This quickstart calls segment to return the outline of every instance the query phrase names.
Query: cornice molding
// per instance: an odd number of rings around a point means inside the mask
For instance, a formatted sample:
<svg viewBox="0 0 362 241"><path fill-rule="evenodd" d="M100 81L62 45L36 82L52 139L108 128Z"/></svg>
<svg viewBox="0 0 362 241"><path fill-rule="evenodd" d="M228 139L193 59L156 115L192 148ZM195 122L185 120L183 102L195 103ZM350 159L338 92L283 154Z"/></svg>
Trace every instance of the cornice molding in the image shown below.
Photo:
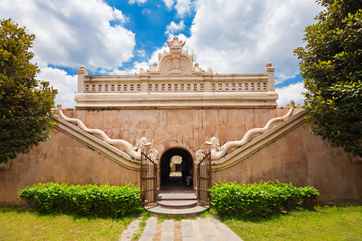
<svg viewBox="0 0 362 241"><path fill-rule="evenodd" d="M232 92L228 93L222 92L218 92L214 93L210 92L199 92L193 93L189 92L177 93L173 92L165 93L134 93L130 94L124 93L80 93L76 94L76 108L135 108L139 107L148 108L181 108L204 107L224 107L228 108L232 107L247 108L253 107L272 108L276 108L276 100L278 97L277 92L271 91L269 92L247 92L240 94L240 92Z"/></svg>

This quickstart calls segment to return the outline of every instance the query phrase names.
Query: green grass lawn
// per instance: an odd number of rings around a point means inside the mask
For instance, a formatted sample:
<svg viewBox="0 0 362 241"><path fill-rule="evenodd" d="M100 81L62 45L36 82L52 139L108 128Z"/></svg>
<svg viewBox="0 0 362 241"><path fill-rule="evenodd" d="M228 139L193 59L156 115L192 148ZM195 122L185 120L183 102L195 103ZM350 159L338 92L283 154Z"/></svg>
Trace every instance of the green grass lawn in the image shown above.
<svg viewBox="0 0 362 241"><path fill-rule="evenodd" d="M362 206L352 206L350 207L323 207L317 208L317 211L295 211L285 215L276 216L269 219L258 221L251 221L229 218L222 220L236 233L245 241L362 241Z"/></svg>
<svg viewBox="0 0 362 241"><path fill-rule="evenodd" d="M132 217L123 218L121 219L91 218L75 217L68 215L41 215L34 212L12 208L0 208L0 241L94 241L114 241L119 240L120 235L132 219Z"/></svg>

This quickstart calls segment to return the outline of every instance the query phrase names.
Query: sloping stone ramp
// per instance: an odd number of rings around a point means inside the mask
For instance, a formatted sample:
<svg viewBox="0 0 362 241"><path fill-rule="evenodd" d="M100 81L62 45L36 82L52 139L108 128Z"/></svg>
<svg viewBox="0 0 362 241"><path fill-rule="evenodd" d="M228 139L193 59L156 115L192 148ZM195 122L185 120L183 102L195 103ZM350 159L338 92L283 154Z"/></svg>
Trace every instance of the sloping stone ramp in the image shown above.
<svg viewBox="0 0 362 241"><path fill-rule="evenodd" d="M237 235L230 230L227 226L216 219L211 217L190 219L175 220L175 219L158 220L157 217L151 217L147 219L145 227L141 236L137 241L243 241ZM132 241L132 236L130 231L136 232L135 226L139 224L139 220L134 220L122 234L120 241Z"/></svg>

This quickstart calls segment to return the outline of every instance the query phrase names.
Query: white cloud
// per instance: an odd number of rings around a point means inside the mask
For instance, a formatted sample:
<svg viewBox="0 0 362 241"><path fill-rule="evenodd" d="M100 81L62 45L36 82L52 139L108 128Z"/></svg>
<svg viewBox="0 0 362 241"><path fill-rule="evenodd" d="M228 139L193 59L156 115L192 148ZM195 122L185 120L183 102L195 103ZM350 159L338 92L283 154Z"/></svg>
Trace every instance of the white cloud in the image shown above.
<svg viewBox="0 0 362 241"><path fill-rule="evenodd" d="M277 0L271 1L265 0L251 1L247 0L231 1L207 0L199 0L197 3L196 13L191 30L191 36L188 41L189 46L193 49L196 54L197 61L205 68L211 67L218 72L235 72L239 73L258 72L263 72L264 64L271 62L276 66L278 79L285 78L292 76L299 72L298 62L297 58L293 55L293 49L303 45L304 30L305 26L313 22L313 17L322 9L312 0L305 0L301 1L289 0Z"/></svg>
<svg viewBox="0 0 362 241"><path fill-rule="evenodd" d="M193 7L193 1L189 0L176 0L175 8L178 15L178 16L182 18L189 14L192 11Z"/></svg>
<svg viewBox="0 0 362 241"><path fill-rule="evenodd" d="M49 81L50 85L54 87L53 88L58 90L58 93L56 97L56 104L61 104L66 107L73 107L75 103L74 102L74 95L76 91L77 75L73 76L69 75L63 70L62 70L55 68L48 67L40 68L40 72L37 77L38 79L43 80Z"/></svg>
<svg viewBox="0 0 362 241"><path fill-rule="evenodd" d="M172 8L174 4L174 0L163 0L164 3L167 8L170 9Z"/></svg>
<svg viewBox="0 0 362 241"><path fill-rule="evenodd" d="M103 67L108 68L117 66L121 63L126 61L131 57L135 44L135 38L134 34L122 25L127 19L122 12L107 5L104 1L90 0L86 2L79 0L49 1L35 0L31 1L13 0L2 0L0 3L0 16L7 18L10 17L22 25L26 26L28 30L36 35L36 39L34 45L34 51L36 55L36 60L42 65L52 64L76 67L76 68L83 64L88 67Z"/></svg>
<svg viewBox="0 0 362 241"><path fill-rule="evenodd" d="M144 49L140 49L136 51L136 55L140 57L145 57L146 55L146 51Z"/></svg>
<svg viewBox="0 0 362 241"><path fill-rule="evenodd" d="M304 102L304 98L303 94L305 91L304 84L303 82L299 82L301 83L292 84L285 87L275 89L277 90L275 91L279 94L279 98L277 102L279 106L284 106L288 104L292 101L293 101L297 104L301 104L301 106Z"/></svg>
<svg viewBox="0 0 362 241"><path fill-rule="evenodd" d="M171 21L169 25L167 25L166 30L166 34L169 35L173 35L182 31L185 27L184 23L185 22L181 21L178 23L173 22L175 21Z"/></svg>
<svg viewBox="0 0 362 241"><path fill-rule="evenodd" d="M129 0L128 3L131 4L139 4L139 5L143 4L147 2L147 0Z"/></svg>

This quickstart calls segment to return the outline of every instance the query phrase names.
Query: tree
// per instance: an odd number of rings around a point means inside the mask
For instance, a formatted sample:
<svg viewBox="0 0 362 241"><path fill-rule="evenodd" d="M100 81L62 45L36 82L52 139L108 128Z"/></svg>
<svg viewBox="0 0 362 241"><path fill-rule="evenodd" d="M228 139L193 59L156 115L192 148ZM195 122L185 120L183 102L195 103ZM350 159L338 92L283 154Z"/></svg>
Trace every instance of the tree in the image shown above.
<svg viewBox="0 0 362 241"><path fill-rule="evenodd" d="M25 29L8 19L0 21L0 131L0 163L6 162L10 159L15 158L17 153L27 151L31 146L40 142L47 138L51 125L51 109L54 103L55 90L49 87L48 83L39 81L35 77L39 70L38 67L30 62L34 54L30 51L34 39L34 35L28 34Z"/></svg>
<svg viewBox="0 0 362 241"><path fill-rule="evenodd" d="M342 147L347 151L357 156L362 156L362 2L354 0L320 0L317 2L325 8L317 17L315 23L307 27L305 31L306 46L303 48L297 48L295 52L300 61L301 72L305 82L305 86L307 90L305 104L309 118L312 124L312 128L315 133L330 141L334 145Z"/></svg>

